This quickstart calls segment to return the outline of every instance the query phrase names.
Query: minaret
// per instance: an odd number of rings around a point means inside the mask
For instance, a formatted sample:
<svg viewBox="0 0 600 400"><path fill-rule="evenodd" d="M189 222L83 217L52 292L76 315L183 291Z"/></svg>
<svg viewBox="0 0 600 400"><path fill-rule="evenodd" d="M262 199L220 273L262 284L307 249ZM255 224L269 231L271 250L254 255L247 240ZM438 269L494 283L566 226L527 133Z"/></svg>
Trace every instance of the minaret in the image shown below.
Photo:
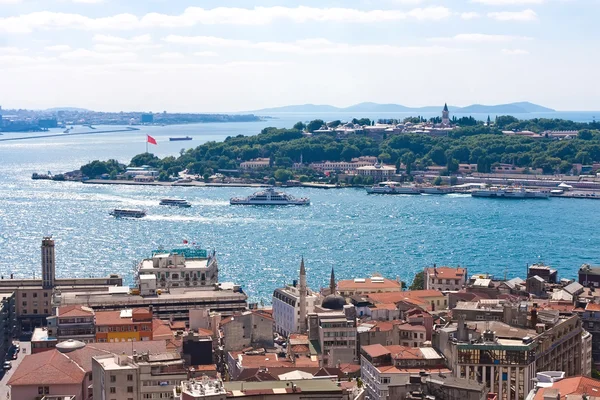
<svg viewBox="0 0 600 400"><path fill-rule="evenodd" d="M50 289L54 287L55 281L55 246L54 241L51 236L43 238L41 249L42 263L42 285L44 289Z"/></svg>
<svg viewBox="0 0 600 400"><path fill-rule="evenodd" d="M300 292L299 303L300 320L298 325L298 329L300 333L307 333L307 291L306 274L304 262L303 257L302 258L300 268L299 290Z"/></svg>
<svg viewBox="0 0 600 400"><path fill-rule="evenodd" d="M447 105L447 103L446 102L442 113L442 124L445 125L450 125L449 112Z"/></svg>
<svg viewBox="0 0 600 400"><path fill-rule="evenodd" d="M334 270L332 266L330 281L330 295L335 295L336 293L336 285L335 281Z"/></svg>

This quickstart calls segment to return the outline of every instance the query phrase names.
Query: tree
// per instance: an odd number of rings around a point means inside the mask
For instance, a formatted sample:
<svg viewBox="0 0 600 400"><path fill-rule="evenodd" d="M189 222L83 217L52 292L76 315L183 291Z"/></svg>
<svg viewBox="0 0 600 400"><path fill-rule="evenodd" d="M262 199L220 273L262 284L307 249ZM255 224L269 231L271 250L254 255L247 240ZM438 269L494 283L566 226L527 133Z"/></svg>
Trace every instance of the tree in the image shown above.
<svg viewBox="0 0 600 400"><path fill-rule="evenodd" d="M401 158L403 164L405 164L406 168L406 173L410 175L412 171L412 166L414 163L416 159L415 154L411 151L407 151L409 152L404 153Z"/></svg>
<svg viewBox="0 0 600 400"><path fill-rule="evenodd" d="M424 288L424 273L425 272L421 271L417 273L416 273L412 283L410 287L409 286L409 290L423 290Z"/></svg>
<svg viewBox="0 0 600 400"><path fill-rule="evenodd" d="M449 158L447 162L447 167L448 173L452 174L457 172L459 169L459 164L457 160L453 158Z"/></svg>
<svg viewBox="0 0 600 400"><path fill-rule="evenodd" d="M436 177L434 181L433 180L433 184L436 186L438 186L442 185L443 181L443 179L439 176L437 177Z"/></svg>
<svg viewBox="0 0 600 400"><path fill-rule="evenodd" d="M306 127L306 130L311 133L325 125L324 121L320 119L315 119L317 120L310 121Z"/></svg>
<svg viewBox="0 0 600 400"><path fill-rule="evenodd" d="M300 121L295 124L294 123L293 129L300 131L304 131L305 127L306 129L306 124L304 124L304 123Z"/></svg>
<svg viewBox="0 0 600 400"><path fill-rule="evenodd" d="M362 185L364 183L363 178L361 175L355 175L352 180L352 184L355 185Z"/></svg>
<svg viewBox="0 0 600 400"><path fill-rule="evenodd" d="M284 183L291 179L293 176L293 172L287 169L277 169L274 174L274 178L278 181Z"/></svg>
<svg viewBox="0 0 600 400"><path fill-rule="evenodd" d="M328 122L327 125L328 127L332 128L336 128L341 125L341 121L339 120L333 120L335 121Z"/></svg>
<svg viewBox="0 0 600 400"><path fill-rule="evenodd" d="M588 129L585 129L578 132L578 138L582 140L590 140L594 137L593 136L592 132Z"/></svg>

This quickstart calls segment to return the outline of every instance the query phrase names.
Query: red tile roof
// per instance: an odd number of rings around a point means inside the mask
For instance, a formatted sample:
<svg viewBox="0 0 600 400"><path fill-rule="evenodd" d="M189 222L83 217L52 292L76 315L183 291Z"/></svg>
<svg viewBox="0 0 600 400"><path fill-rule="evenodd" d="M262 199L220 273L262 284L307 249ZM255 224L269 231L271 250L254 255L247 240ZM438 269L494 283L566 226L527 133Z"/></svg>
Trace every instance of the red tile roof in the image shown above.
<svg viewBox="0 0 600 400"><path fill-rule="evenodd" d="M437 267L435 268L426 268L425 273L431 277L435 276L437 280L438 279L461 279L465 277L466 272L464 268L456 267L458 268L444 267Z"/></svg>
<svg viewBox="0 0 600 400"><path fill-rule="evenodd" d="M94 315L94 311L90 308L79 305L71 305L67 306L63 306L58 308L58 317L88 317Z"/></svg>
<svg viewBox="0 0 600 400"><path fill-rule="evenodd" d="M377 303L397 303L401 301L406 301L418 305L425 305L430 306L428 299L432 297L445 297L440 291L434 290L414 290L412 291L395 292L385 293L374 293L366 295L368 298Z"/></svg>
<svg viewBox="0 0 600 400"><path fill-rule="evenodd" d="M579 376L579 377L566 378L560 381L553 383L552 387L542 388L535 394L534 400L543 400L545 390L552 389L558 389L559 391L561 400L566 398L566 396L571 394L580 395L585 394L589 396L600 396L600 380L596 380L588 377Z"/></svg>
<svg viewBox="0 0 600 400"><path fill-rule="evenodd" d="M373 344L375 345L371 345L363 346L361 347L363 351L369 355L371 357L379 357L388 354L390 354L390 350L389 350L384 346L380 344Z"/></svg>
<svg viewBox="0 0 600 400"><path fill-rule="evenodd" d="M152 322L152 340L168 340L173 339L174 335L168 323L163 321L159 319L154 319Z"/></svg>
<svg viewBox="0 0 600 400"><path fill-rule="evenodd" d="M391 289L395 289L400 290L401 286L400 282L384 278L382 282L374 282L369 277L362 282L357 282L354 280L342 280L337 282L337 291L352 290L366 290Z"/></svg>
<svg viewBox="0 0 600 400"><path fill-rule="evenodd" d="M383 310L387 310L394 311L398 309L394 303L377 303L371 308L374 309Z"/></svg>
<svg viewBox="0 0 600 400"><path fill-rule="evenodd" d="M588 303L586 306L585 310L588 311L600 311L600 304Z"/></svg>
<svg viewBox="0 0 600 400"><path fill-rule="evenodd" d="M26 356L15 371L7 385L14 386L45 385L69 385L76 384L81 385L85 377L86 372L81 366L76 363L72 362L70 358L56 350L52 350Z"/></svg>

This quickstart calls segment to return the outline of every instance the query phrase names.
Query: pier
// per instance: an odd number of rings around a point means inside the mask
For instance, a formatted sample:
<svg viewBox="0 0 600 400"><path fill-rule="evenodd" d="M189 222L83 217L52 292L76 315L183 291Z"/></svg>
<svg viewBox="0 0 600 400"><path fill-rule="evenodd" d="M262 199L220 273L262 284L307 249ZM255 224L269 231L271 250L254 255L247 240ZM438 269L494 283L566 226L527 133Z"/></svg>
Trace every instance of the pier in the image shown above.
<svg viewBox="0 0 600 400"><path fill-rule="evenodd" d="M71 136L86 135L98 134L107 133L113 133L134 131L138 131L140 128L129 127L119 129L98 131L83 132L65 133L61 133L41 135L29 136L20 137L4 138L0 138L0 142L9 141L36 139L44 138L59 137Z"/></svg>

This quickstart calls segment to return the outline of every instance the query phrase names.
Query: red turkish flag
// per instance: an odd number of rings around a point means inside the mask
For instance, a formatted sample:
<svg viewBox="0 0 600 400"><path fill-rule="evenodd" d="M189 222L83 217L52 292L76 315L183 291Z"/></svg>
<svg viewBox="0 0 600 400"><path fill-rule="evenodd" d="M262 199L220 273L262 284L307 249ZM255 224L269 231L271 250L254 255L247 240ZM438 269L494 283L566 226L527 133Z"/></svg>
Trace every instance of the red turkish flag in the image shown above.
<svg viewBox="0 0 600 400"><path fill-rule="evenodd" d="M152 144L157 145L157 141L152 137L153 136L147 135L147 142Z"/></svg>

